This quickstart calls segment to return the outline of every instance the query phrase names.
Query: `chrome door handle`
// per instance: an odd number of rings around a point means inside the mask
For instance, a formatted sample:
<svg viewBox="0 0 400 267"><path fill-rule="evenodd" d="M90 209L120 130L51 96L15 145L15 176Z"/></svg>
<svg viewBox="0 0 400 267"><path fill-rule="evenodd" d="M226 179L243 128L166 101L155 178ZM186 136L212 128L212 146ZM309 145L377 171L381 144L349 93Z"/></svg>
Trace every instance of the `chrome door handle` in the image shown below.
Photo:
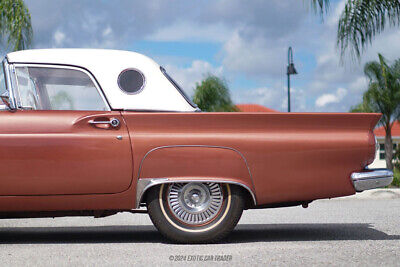
<svg viewBox="0 0 400 267"><path fill-rule="evenodd" d="M109 124L111 127L116 128L120 125L120 121L116 118L112 118L108 121L101 121L89 120L88 123L92 125L103 124Z"/></svg>

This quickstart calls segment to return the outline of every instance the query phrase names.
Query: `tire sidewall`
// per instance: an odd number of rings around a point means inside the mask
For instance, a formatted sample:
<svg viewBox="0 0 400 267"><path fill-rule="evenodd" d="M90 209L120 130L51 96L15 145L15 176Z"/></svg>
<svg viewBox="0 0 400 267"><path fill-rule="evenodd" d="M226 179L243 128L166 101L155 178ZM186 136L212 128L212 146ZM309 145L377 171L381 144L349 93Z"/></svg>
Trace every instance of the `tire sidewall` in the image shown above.
<svg viewBox="0 0 400 267"><path fill-rule="evenodd" d="M244 204L243 198L240 191L234 186L227 184L222 185L227 187L228 193L227 200L228 202L224 210L221 211L222 215L216 222L207 227L197 231L195 226L193 229L184 229L177 224L168 214L161 202L164 201L162 197L163 191L165 185L161 185L150 189L147 200L148 210L151 219L158 230L166 237L174 241L182 243L191 243L216 242L228 234L235 227L241 216Z"/></svg>

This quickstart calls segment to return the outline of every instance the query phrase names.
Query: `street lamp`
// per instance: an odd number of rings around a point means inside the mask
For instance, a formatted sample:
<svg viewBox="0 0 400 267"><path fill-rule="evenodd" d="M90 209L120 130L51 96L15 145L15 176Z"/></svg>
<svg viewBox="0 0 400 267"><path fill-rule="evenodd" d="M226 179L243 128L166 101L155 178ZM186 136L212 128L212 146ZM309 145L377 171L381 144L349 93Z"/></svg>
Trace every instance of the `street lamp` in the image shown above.
<svg viewBox="0 0 400 267"><path fill-rule="evenodd" d="M293 54L292 49L293 48L289 47L288 52L288 63L287 70L288 88L288 112L290 112L290 75L293 75L298 74L294 66L293 59Z"/></svg>

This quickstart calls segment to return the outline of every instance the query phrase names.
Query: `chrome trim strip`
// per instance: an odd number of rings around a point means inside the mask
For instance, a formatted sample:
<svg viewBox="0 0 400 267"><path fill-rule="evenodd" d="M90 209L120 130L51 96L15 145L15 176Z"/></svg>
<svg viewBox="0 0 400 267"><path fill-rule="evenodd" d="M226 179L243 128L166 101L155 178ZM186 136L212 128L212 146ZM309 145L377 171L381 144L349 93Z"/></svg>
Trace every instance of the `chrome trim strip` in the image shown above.
<svg viewBox="0 0 400 267"><path fill-rule="evenodd" d="M175 88L181 95L190 106L195 109L195 113L196 112L202 111L201 110L186 94L183 90L176 82L166 71L162 66L160 66L160 70L162 73L167 79Z"/></svg>
<svg viewBox="0 0 400 267"><path fill-rule="evenodd" d="M242 153L238 150L230 147L221 146L209 145L165 145L167 146L162 146L156 147L150 150L145 154L140 163L137 179L139 180L140 179L140 175L143 163L146 157L152 152L156 150L165 148L184 147L198 147L211 148L215 148L226 149L231 150L239 154L244 161L248 171L252 187L255 191L255 187L251 172L246 159Z"/></svg>
<svg viewBox="0 0 400 267"><path fill-rule="evenodd" d="M359 192L366 190L383 187L389 185L390 185L393 180L393 172L387 169L370 169L372 170L367 170L363 172L353 172L351 175L351 180L356 191Z"/></svg>
<svg viewBox="0 0 400 267"><path fill-rule="evenodd" d="M2 63L3 63L3 68L5 76L6 86L7 89L9 93L9 97L11 105L15 110L16 108L16 101L12 84L11 79L11 66L13 66L9 64L8 61L7 57L5 57Z"/></svg>
<svg viewBox="0 0 400 267"><path fill-rule="evenodd" d="M140 204L143 196L146 191L153 186L162 184L180 182L184 183L193 182L207 182L224 183L238 185L244 187L251 195L255 206L257 204L255 195L251 189L247 186L241 183L232 181L225 180L211 179L180 179L158 178L141 178L143 179L138 179L136 190L136 203L135 208L138 209L140 208Z"/></svg>

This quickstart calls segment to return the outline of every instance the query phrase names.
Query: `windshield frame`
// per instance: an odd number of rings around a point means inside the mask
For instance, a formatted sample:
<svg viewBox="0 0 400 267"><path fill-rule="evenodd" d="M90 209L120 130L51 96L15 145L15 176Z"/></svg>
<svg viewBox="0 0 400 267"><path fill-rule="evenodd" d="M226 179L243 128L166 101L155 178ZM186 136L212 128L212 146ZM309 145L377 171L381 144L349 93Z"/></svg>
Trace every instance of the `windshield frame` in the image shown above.
<svg viewBox="0 0 400 267"><path fill-rule="evenodd" d="M2 66L4 74L6 89L8 91L9 101L12 109L16 109L17 105L16 106L16 101L14 91L13 84L11 76L12 70L12 65L8 63L8 58L6 55L2 61Z"/></svg>

